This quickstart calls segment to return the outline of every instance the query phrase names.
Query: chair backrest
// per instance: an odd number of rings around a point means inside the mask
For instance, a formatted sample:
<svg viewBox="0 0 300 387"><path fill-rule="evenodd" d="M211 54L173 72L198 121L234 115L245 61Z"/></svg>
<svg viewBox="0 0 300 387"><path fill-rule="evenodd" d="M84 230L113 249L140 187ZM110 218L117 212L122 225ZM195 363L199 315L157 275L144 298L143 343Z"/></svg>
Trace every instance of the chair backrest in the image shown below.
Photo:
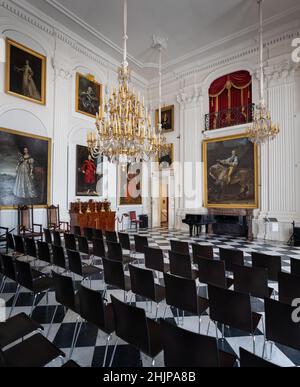
<svg viewBox="0 0 300 387"><path fill-rule="evenodd" d="M169 251L170 270L171 274L178 276L180 276L185 278L192 279L192 267L190 255L186 255Z"/></svg>
<svg viewBox="0 0 300 387"><path fill-rule="evenodd" d="M104 306L102 294L98 291L93 290L85 287L81 285L78 292L79 296L80 304L80 314L83 319L90 323L95 324L99 328L105 327Z"/></svg>
<svg viewBox="0 0 300 387"><path fill-rule="evenodd" d="M73 311L75 311L76 307L75 306L75 293L72 278L64 275L59 274L53 271L52 270L52 274L54 286L56 302L72 310Z"/></svg>
<svg viewBox="0 0 300 387"><path fill-rule="evenodd" d="M16 271L13 257L5 255L0 255L2 262L2 266L3 274L7 277L14 281L16 281Z"/></svg>
<svg viewBox="0 0 300 387"><path fill-rule="evenodd" d="M68 250L72 250L75 251L77 250L76 239L74 234L70 234L66 233L64 235L65 244L65 248Z"/></svg>
<svg viewBox="0 0 300 387"><path fill-rule="evenodd" d="M80 276L82 276L82 263L80 253L77 251L71 250L67 250L67 253L69 261L69 268L71 272L76 274Z"/></svg>
<svg viewBox="0 0 300 387"><path fill-rule="evenodd" d="M33 280L30 263L28 262L20 261L16 260L16 261L17 283L27 289L33 291L34 289Z"/></svg>
<svg viewBox="0 0 300 387"><path fill-rule="evenodd" d="M129 234L125 233L118 233L119 241L122 247L122 249L131 251L131 246Z"/></svg>
<svg viewBox="0 0 300 387"><path fill-rule="evenodd" d="M11 250L15 251L15 245L13 235L11 233L7 233L7 248Z"/></svg>
<svg viewBox="0 0 300 387"><path fill-rule="evenodd" d="M150 353L150 343L147 320L145 310L131 306L122 302L113 296L111 298L113 307L115 323L115 332L118 337L126 342L131 345L137 348L141 351L145 353Z"/></svg>
<svg viewBox="0 0 300 387"><path fill-rule="evenodd" d="M62 246L61 236L60 232L56 231L53 231L53 241L54 245L58 246Z"/></svg>
<svg viewBox="0 0 300 387"><path fill-rule="evenodd" d="M122 262L120 262L104 258L102 259L103 263L104 275L104 280L107 285L110 285L122 290L125 290L125 279L124 270Z"/></svg>
<svg viewBox="0 0 300 387"><path fill-rule="evenodd" d="M300 324L293 321L292 317L295 310L291 305L286 304L270 299L265 299L265 313L266 335L266 340L281 344L295 349L300 351Z"/></svg>
<svg viewBox="0 0 300 387"><path fill-rule="evenodd" d="M171 250L172 252L181 254L188 255L190 254L189 249L189 244L190 243L186 242L179 241L173 240L170 241L171 246Z"/></svg>
<svg viewBox="0 0 300 387"><path fill-rule="evenodd" d="M20 254L26 254L24 242L23 237L19 235L14 235L15 249L16 252Z"/></svg>
<svg viewBox="0 0 300 387"><path fill-rule="evenodd" d="M87 241L92 241L93 237L94 237L93 234L93 229L91 228L87 228L87 227L83 229L84 236L89 240Z"/></svg>
<svg viewBox="0 0 300 387"><path fill-rule="evenodd" d="M278 276L278 282L279 300L280 302L292 305L293 300L300 298L300 278L297 276L290 274L281 272Z"/></svg>
<svg viewBox="0 0 300 387"><path fill-rule="evenodd" d="M163 250L156 248L145 247L145 267L149 269L161 272L164 272L164 257Z"/></svg>
<svg viewBox="0 0 300 387"><path fill-rule="evenodd" d="M25 246L26 254L27 256L37 258L37 251L35 241L33 238L25 238Z"/></svg>
<svg viewBox="0 0 300 387"><path fill-rule="evenodd" d="M60 219L59 210L59 206L56 206L52 205L47 207L47 213L48 223L48 227L56 227L59 225Z"/></svg>
<svg viewBox="0 0 300 387"><path fill-rule="evenodd" d="M132 292L138 295L146 298L150 300L155 301L155 285L154 274L152 270L143 269L129 264L129 268L131 283L131 288Z"/></svg>
<svg viewBox="0 0 300 387"><path fill-rule="evenodd" d="M214 257L213 246L209 245L205 245L195 244L196 243L192 244L193 260L194 263L197 264L197 258L201 258L214 259Z"/></svg>
<svg viewBox="0 0 300 387"><path fill-rule="evenodd" d="M105 234L106 238L106 242L109 242L118 243L118 240L117 233L113 231L106 231Z"/></svg>
<svg viewBox="0 0 300 387"><path fill-rule="evenodd" d="M250 295L253 297L261 298L262 299L271 297L270 296L268 285L268 273L267 269L258 267L251 267L236 265L235 267L233 264L234 282L234 290L237 292Z"/></svg>
<svg viewBox="0 0 300 387"><path fill-rule="evenodd" d="M196 282L192 280L164 273L164 277L166 292L166 303L170 306L189 312L194 313L198 316L197 290Z"/></svg>
<svg viewBox="0 0 300 387"><path fill-rule="evenodd" d="M133 221L137 220L137 216L136 211L130 211L129 214L130 220Z"/></svg>
<svg viewBox="0 0 300 387"><path fill-rule="evenodd" d="M96 228L92 229L93 234L93 238L96 239L103 239L103 234L102 230L98 229L94 229Z"/></svg>
<svg viewBox="0 0 300 387"><path fill-rule="evenodd" d="M77 236L80 236L81 234L81 227L79 226L73 226L73 234Z"/></svg>
<svg viewBox="0 0 300 387"><path fill-rule="evenodd" d="M51 264L51 256L49 247L48 243L39 241L37 242L38 248L38 257L40 260Z"/></svg>
<svg viewBox="0 0 300 387"><path fill-rule="evenodd" d="M246 332L252 333L253 329L250 296L242 294L225 289L209 285L208 288L209 302L210 314L210 318L215 321L231 326Z"/></svg>
<svg viewBox="0 0 300 387"><path fill-rule="evenodd" d="M99 238L101 239L93 239L93 254L95 257L99 257L102 258L106 256L106 253L103 238Z"/></svg>
<svg viewBox="0 0 300 387"><path fill-rule="evenodd" d="M232 272L233 270L233 266L236 265L244 266L244 255L243 251L237 250L220 248L219 250L220 254L220 260L224 261L225 265L226 271Z"/></svg>
<svg viewBox="0 0 300 387"><path fill-rule="evenodd" d="M111 242L107 242L108 251L107 254L108 259L117 261L122 262L123 262L123 255L122 248L120 243Z"/></svg>
<svg viewBox="0 0 300 387"><path fill-rule="evenodd" d="M204 284L207 284L224 288L226 288L225 266L224 262L205 258L199 258L198 256L197 260L199 271L199 281Z"/></svg>
<svg viewBox="0 0 300 387"><path fill-rule="evenodd" d="M134 235L135 249L136 253L140 253L144 254L145 252L145 247L148 247L148 238L145 236L138 235Z"/></svg>
<svg viewBox="0 0 300 387"><path fill-rule="evenodd" d="M247 351L243 348L240 348L240 367L243 368L280 368L280 367L267 361L264 359L255 355L254 354Z"/></svg>
<svg viewBox="0 0 300 387"><path fill-rule="evenodd" d="M281 272L281 258L280 256L276 256L268 255L256 252L252 252L252 264L253 266L266 268L268 271L268 279L272 281L278 281L278 273Z"/></svg>
<svg viewBox="0 0 300 387"><path fill-rule="evenodd" d="M299 276L300 278L300 261L299 259L291 258L291 274L294 275Z"/></svg>
<svg viewBox="0 0 300 387"><path fill-rule="evenodd" d="M81 253L89 255L89 247L88 240L86 236L79 236L77 237L78 241L78 249Z"/></svg>
<svg viewBox="0 0 300 387"><path fill-rule="evenodd" d="M160 323L162 331L162 342L164 353L164 359L165 367L219 367L219 354L216 339L211 337L200 335L196 333L185 330L163 320L161 320Z"/></svg>
<svg viewBox="0 0 300 387"><path fill-rule="evenodd" d="M66 262L65 255L63 247L54 245L52 245L53 260L53 264L58 267L65 269L66 269Z"/></svg>
<svg viewBox="0 0 300 387"><path fill-rule="evenodd" d="M18 224L19 230L23 232L32 230L33 220L33 206L29 206L25 205L23 206L18 206Z"/></svg>
<svg viewBox="0 0 300 387"><path fill-rule="evenodd" d="M52 244L52 237L51 230L48 228L44 228L45 241L49 244Z"/></svg>

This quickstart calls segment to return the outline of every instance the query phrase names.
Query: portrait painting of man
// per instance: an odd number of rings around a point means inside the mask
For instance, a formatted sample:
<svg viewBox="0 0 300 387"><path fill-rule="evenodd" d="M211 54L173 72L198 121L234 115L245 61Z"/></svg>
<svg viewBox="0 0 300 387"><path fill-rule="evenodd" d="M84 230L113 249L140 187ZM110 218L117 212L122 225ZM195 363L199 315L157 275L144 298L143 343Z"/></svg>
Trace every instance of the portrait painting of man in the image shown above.
<svg viewBox="0 0 300 387"><path fill-rule="evenodd" d="M50 200L50 186L51 178L50 174L51 168L51 140L46 138L30 135L23 133L6 129L0 129L0 207L5 208L11 208L20 205L46 206Z"/></svg>
<svg viewBox="0 0 300 387"><path fill-rule="evenodd" d="M41 104L46 104L46 57L12 40L7 39L6 44L7 59L6 76L6 92L13 95Z"/></svg>
<svg viewBox="0 0 300 387"><path fill-rule="evenodd" d="M120 206L127 205L142 205L142 163L135 163L133 164L127 164L127 166L120 166L120 177L119 181L120 191Z"/></svg>
<svg viewBox="0 0 300 387"><path fill-rule="evenodd" d="M162 131L165 133L174 131L174 111L175 109L173 104L172 106L164 107L161 110L161 117ZM156 110L156 128L158 124L159 113L159 110Z"/></svg>
<svg viewBox="0 0 300 387"><path fill-rule="evenodd" d="M97 113L99 112L99 107L102 102L102 86L96 82L93 76L89 75L86 76L78 73L76 75L76 112L90 116L95 118Z"/></svg>
<svg viewBox="0 0 300 387"><path fill-rule="evenodd" d="M246 135L241 135L203 141L203 146L205 206L209 208L258 208L258 171L257 146L250 141Z"/></svg>
<svg viewBox="0 0 300 387"><path fill-rule="evenodd" d="M103 158L93 158L89 152L88 147L77 145L76 150L76 162L77 166L76 175L76 196L103 196Z"/></svg>

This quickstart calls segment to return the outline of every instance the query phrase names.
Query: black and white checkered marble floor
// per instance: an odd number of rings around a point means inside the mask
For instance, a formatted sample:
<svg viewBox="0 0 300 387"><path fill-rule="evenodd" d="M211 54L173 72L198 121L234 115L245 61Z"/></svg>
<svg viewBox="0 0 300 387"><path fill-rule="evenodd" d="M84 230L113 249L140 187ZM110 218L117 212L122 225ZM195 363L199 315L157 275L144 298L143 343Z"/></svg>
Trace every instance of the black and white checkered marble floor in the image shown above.
<svg viewBox="0 0 300 387"><path fill-rule="evenodd" d="M193 238L193 241L210 244L214 246L215 255L218 256L220 247L235 248L244 251L247 262L251 262L250 255L253 250L269 254L281 255L284 271L289 271L290 257L300 259L300 248L290 247L286 245L259 241L250 242L243 239L203 235L198 238ZM89 324L85 324L82 329L75 349L72 358L82 366L88 367L93 366L101 366L105 350L106 336ZM64 308L60 306L50 333L49 338L68 355L71 345L73 332L77 316L73 312L64 313ZM166 229L152 229L145 231L140 231L140 234L149 237L149 245L166 250L170 248L169 240L192 241L188 233L180 231L170 231ZM133 367L150 366L151 360L141 356L137 350L120 341L117 349L113 367ZM220 348L232 353L239 354L239 346L252 351L252 337L238 330L232 329L225 332L225 341L219 340ZM54 295L52 291L49 295L49 304L47 305L45 296L41 296L33 313L33 318L44 326L47 332L56 304ZM282 346L276 345L273 351L272 362L285 367L294 366L300 366L300 353ZM29 313L32 300L30 294L23 290L20 295L14 314L22 312ZM7 313L9 313L15 291L17 285L7 282L4 294L0 295L7 303ZM198 332L198 316L186 315L183 327L189 330ZM133 304L146 310L149 317L155 317L155 306L151 309L142 298L134 296ZM263 345L263 338L261 322L256 334L256 353L261 356ZM104 286L102 277L92 279L92 289L102 290ZM202 318L201 333L206 334L210 318L206 315ZM176 313L168 308L166 318L176 324ZM263 303L257 300L253 305L255 311L263 313ZM113 294L123 300L123 291L109 290L108 295ZM215 325L211 322L210 326L209 335L215 337L216 333ZM116 337L113 337L109 347L108 360L112 352ZM161 354L157 359L156 366L163 366L163 359ZM163 303L159 310L159 316L163 315L165 306ZM221 331L218 325L218 334L221 339ZM101 267L101 260L95 264ZM205 293L205 286L200 290ZM157 278L158 283L162 278ZM132 235L135 231L129 231ZM137 257L141 259L142 255Z"/></svg>

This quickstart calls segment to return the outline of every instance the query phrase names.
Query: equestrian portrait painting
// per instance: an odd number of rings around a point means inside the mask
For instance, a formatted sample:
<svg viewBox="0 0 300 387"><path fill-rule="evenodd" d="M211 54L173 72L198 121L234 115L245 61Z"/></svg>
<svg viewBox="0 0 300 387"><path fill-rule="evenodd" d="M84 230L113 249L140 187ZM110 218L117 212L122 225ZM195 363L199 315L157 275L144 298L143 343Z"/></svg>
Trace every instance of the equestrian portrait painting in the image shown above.
<svg viewBox="0 0 300 387"><path fill-rule="evenodd" d="M51 183L51 153L52 147L50 139L38 136L1 128L0 133L0 208L13 208L19 205L31 205L45 207L50 203Z"/></svg>
<svg viewBox="0 0 300 387"><path fill-rule="evenodd" d="M206 208L258 208L258 162L257 145L250 142L248 137L244 135L226 137L207 140L203 142L204 180L204 195Z"/></svg>
<svg viewBox="0 0 300 387"><path fill-rule="evenodd" d="M43 55L12 40L8 39L6 41L6 93L40 104L45 105L46 103L46 57Z"/></svg>
<svg viewBox="0 0 300 387"><path fill-rule="evenodd" d="M95 81L94 76L90 75L84 75L77 73L76 76L76 112L95 118L97 113L99 112L99 107L102 102L102 85Z"/></svg>

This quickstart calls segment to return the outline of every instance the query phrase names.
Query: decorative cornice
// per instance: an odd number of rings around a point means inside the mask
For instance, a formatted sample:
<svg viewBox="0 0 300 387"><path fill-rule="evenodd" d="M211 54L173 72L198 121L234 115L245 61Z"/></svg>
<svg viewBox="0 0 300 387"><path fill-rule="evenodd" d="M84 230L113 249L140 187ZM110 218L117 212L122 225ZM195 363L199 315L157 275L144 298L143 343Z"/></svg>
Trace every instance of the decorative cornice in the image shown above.
<svg viewBox="0 0 300 387"><path fill-rule="evenodd" d="M181 91L177 96L177 101L179 105L183 108L200 106L200 102L203 95L202 90L202 88L195 87L193 91L191 92L186 91L182 90Z"/></svg>

